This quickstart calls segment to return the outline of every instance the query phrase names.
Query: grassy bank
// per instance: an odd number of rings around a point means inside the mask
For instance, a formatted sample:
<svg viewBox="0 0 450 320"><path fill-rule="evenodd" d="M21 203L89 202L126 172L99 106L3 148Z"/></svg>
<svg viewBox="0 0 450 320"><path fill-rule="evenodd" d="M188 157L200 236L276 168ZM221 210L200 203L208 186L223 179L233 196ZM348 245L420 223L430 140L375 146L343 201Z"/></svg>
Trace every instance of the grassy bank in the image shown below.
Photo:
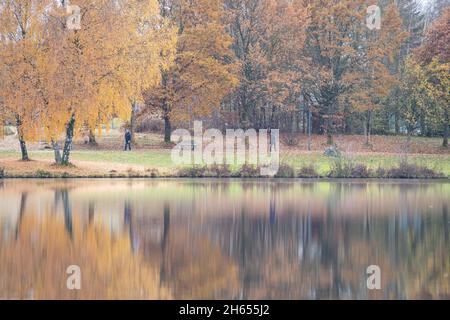
<svg viewBox="0 0 450 320"><path fill-rule="evenodd" d="M53 153L49 151L36 151L30 152L30 157L34 160L27 162L18 161L21 155L17 152L0 151L0 173L5 177L145 177L249 177L258 176L258 168L233 166L229 167L215 166L209 168L196 166L177 166L172 163L169 150L160 149L128 152L101 150L90 150L74 151L71 156L73 166L63 167L53 165ZM350 153L338 158L329 158L318 152L288 151L280 155L281 167L279 177L332 177L357 178L361 177L380 178L428 178L443 177L450 178L450 155L410 155L371 153Z"/></svg>

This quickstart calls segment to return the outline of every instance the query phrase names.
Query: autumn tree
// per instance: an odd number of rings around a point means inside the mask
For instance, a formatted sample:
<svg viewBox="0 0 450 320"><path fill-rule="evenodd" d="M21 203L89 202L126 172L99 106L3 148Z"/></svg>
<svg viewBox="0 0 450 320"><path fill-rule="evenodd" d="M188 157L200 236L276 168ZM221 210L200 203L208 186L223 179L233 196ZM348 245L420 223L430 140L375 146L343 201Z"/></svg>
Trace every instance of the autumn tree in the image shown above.
<svg viewBox="0 0 450 320"><path fill-rule="evenodd" d="M355 45L357 53L354 60L355 64L352 70L346 73L343 78L349 83L348 91L343 94L344 99L343 103L349 103L353 105L354 109L363 113L364 117L364 131L366 138L366 144L369 145L374 111L380 109L384 106L392 88L397 82L395 74L391 74L389 67L394 61L394 59L399 52L402 44L406 37L406 32L402 31L402 21L397 8L393 3L384 8L382 19L381 30L365 28L357 36L359 39Z"/></svg>
<svg viewBox="0 0 450 320"><path fill-rule="evenodd" d="M432 98L432 92L431 87L427 81L425 71L420 64L411 57L409 57L405 63L404 69L402 72L401 87L400 85L401 93L399 101L401 112L406 125L409 140L414 131L419 128L419 121L422 114L426 113L428 109L427 106L429 105Z"/></svg>
<svg viewBox="0 0 450 320"><path fill-rule="evenodd" d="M311 12L311 22L308 29L307 45L304 52L306 57L310 62L314 77L310 77L306 87L306 95L310 101L316 105L314 131L327 133L329 145L333 143L333 135L340 127L345 128L346 124L345 118L349 117L352 110L364 111L366 132L369 133L372 114L382 103L382 99L387 93L385 81L391 79L389 72L385 65L386 60L401 42L399 35L401 31L401 21L398 16L398 9L392 4L386 6L383 11L381 30L370 30L366 24L367 9L373 2L361 0L359 1L308 1Z"/></svg>
<svg viewBox="0 0 450 320"><path fill-rule="evenodd" d="M427 19L426 16L422 10L419 2L415 0L399 0L396 2L398 10L402 19L403 29L407 34L406 40L402 43L401 53L402 57L406 58L411 52L421 44L427 23Z"/></svg>
<svg viewBox="0 0 450 320"><path fill-rule="evenodd" d="M386 65L390 73L397 81L390 84L391 86L389 95L380 106L374 116L375 123L373 127L377 132L385 134L393 130L397 135L400 131L401 125L401 117L398 100L400 93L400 84L399 80L401 76L401 71L406 58L411 53L413 49L420 45L427 22L426 17L419 3L415 0L399 0L395 2L402 21L403 39L399 50L395 50L393 57ZM380 1L384 7L392 2L389 0L384 0Z"/></svg>
<svg viewBox="0 0 450 320"><path fill-rule="evenodd" d="M427 18L427 20L432 21L438 19L441 15L450 5L450 0L436 0L432 1L428 1L426 4L425 2L426 7L425 7Z"/></svg>
<svg viewBox="0 0 450 320"><path fill-rule="evenodd" d="M8 0L0 1L0 76L2 83L0 88L1 112L2 118L16 125L23 160L29 160L26 144L26 140L37 140L39 132L39 113L45 104L42 88L42 82L45 74L49 72L50 58L47 53L47 49L43 40L44 26L42 19L45 7L50 1Z"/></svg>
<svg viewBox="0 0 450 320"><path fill-rule="evenodd" d="M161 69L161 78L158 86L145 92L146 102L146 113L156 113L163 118L165 125L164 142L170 142L172 121L191 120L195 117L210 115L213 110L218 110L222 100L238 82L235 72L236 67L233 61L233 55L231 49L231 39L226 31L224 7L221 0L196 0L192 1L182 0L160 1L162 16L170 20L171 24L178 29L178 37L175 54L174 65L167 69Z"/></svg>
<svg viewBox="0 0 450 320"><path fill-rule="evenodd" d="M424 66L427 78L433 94L434 104L434 109L432 113L442 129L443 135L443 146L448 148L448 140L450 120L449 117L449 94L450 82L449 84L450 70L450 7L446 7L439 19L434 22L427 31L423 44L417 49L416 56L419 62Z"/></svg>
<svg viewBox="0 0 450 320"><path fill-rule="evenodd" d="M417 49L416 55L421 63L427 64L430 63L433 58L437 58L441 62L445 63L450 61L450 36L449 32L450 28L450 7L443 12L440 18L433 23L429 28L426 33L425 38L422 45Z"/></svg>
<svg viewBox="0 0 450 320"><path fill-rule="evenodd" d="M328 137L328 143L332 144L332 137L336 121L340 116L339 96L347 89L344 79L345 74L350 71L357 56L357 52L355 44L356 36L351 37L361 31L364 14L364 1L309 1L311 13L311 23L308 29L309 36L306 43L305 55L312 63L317 77L307 90L319 107L320 128L326 132Z"/></svg>
<svg viewBox="0 0 450 320"><path fill-rule="evenodd" d="M56 161L68 165L73 136L79 129L87 124L91 130L102 124L106 124L114 115L126 120L130 117L131 103L142 99L141 91L156 84L160 77L159 70L167 61L167 56L161 55L161 50L169 47L175 35L158 14L159 9L156 1L101 1L81 0L76 3L81 9L81 28L73 30L68 27L64 12L66 3L52 8L48 14L49 33L48 38L51 53L55 58L58 67L52 75L53 88L50 92L46 112L43 116L47 136L54 141L64 129L65 138L62 156L59 156L59 150L55 151Z"/></svg>
<svg viewBox="0 0 450 320"><path fill-rule="evenodd" d="M443 136L443 147L448 148L449 129L450 121L450 62L446 63L442 63L436 58L424 67L425 77L430 90L431 100L427 112L431 121L431 125L435 124L441 131Z"/></svg>
<svg viewBox="0 0 450 320"><path fill-rule="evenodd" d="M307 9L302 1L284 1L266 0L260 1L238 0L227 0L226 5L231 34L233 38L233 50L240 63L239 75L240 79L240 84L233 93L232 98L228 103L231 109L237 111L240 124L245 127L252 125L258 128L261 127L278 126L281 114L288 113L291 119L297 107L297 101L300 94L300 88L301 70L304 70L301 54L306 36L306 28L308 24Z"/></svg>

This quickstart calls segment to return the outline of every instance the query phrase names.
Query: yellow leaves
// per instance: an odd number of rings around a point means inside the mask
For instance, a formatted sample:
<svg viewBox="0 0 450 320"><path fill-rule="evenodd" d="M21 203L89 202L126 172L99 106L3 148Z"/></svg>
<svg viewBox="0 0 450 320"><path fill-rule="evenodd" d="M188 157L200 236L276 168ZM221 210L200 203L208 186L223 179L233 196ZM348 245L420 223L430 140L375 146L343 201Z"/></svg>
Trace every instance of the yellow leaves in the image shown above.
<svg viewBox="0 0 450 320"><path fill-rule="evenodd" d="M25 36L8 39L0 38L0 60L3 85L0 94L5 100L5 105L25 120L24 126L31 128L34 123L41 123L45 137L56 137L65 130L66 121L74 114L80 126L84 123L97 126L115 116L128 117L130 113L131 101L142 101L142 91L156 85L160 80L160 70L168 68L173 61L176 33L159 14L158 0L131 0L118 4L107 0L80 0L76 3L82 11L81 30L68 30L65 26L65 9L42 1L15 1L20 7L10 6L0 12L0 21L5 22L1 27L4 32L13 33L27 25ZM37 138L40 133L33 131L32 138ZM33 113L33 118L29 119L23 115ZM42 16L52 17L43 20Z"/></svg>
<svg viewBox="0 0 450 320"><path fill-rule="evenodd" d="M166 114L170 114L179 119L186 120L197 115L209 115L213 110L218 109L223 98L237 83L236 68L232 61L233 54L230 48L232 40L226 31L224 21L224 9L220 0L199 0L193 1L179 0L170 4L171 8L166 14L169 24L176 25L178 33L177 37L173 34L169 36L168 42L174 46L163 48L162 52L168 62L162 65L161 70L163 77L157 88L152 88L146 92L146 102L154 108L162 110ZM170 65L171 60L175 63Z"/></svg>
<svg viewBox="0 0 450 320"><path fill-rule="evenodd" d="M412 127L414 127L418 121L419 114L432 114L434 110L430 107L434 99L433 89L433 85L428 81L425 69L411 57L406 60L405 64L400 88L402 93L401 98L401 105L403 113L408 123Z"/></svg>
<svg viewBox="0 0 450 320"><path fill-rule="evenodd" d="M42 39L43 29L41 22L42 9L45 1L19 1L7 1L0 12L1 29L0 46L0 77L2 84L0 88L0 98L3 102L2 108L7 109L8 120L15 123L18 119L23 126L20 130L26 140L36 140L39 135L39 115L40 107L45 103L45 93L41 86L45 81L45 73L51 69L51 58L45 55L46 45Z"/></svg>
<svg viewBox="0 0 450 320"><path fill-rule="evenodd" d="M434 115L438 122L443 122L446 126L445 122L447 121L446 116L450 110L450 63L440 63L438 58L434 58L429 64L422 67L417 64L412 66L415 74L420 74L421 84L429 99L433 108L428 112L433 115Z"/></svg>
<svg viewBox="0 0 450 320"><path fill-rule="evenodd" d="M381 107L384 101L389 95L392 88L397 83L397 79L391 75L388 65L397 54L405 36L402 30L402 22L397 7L392 4L383 7L383 17L381 30L370 31L365 24L365 13L370 1L360 0L342 1L338 4L334 2L327 3L323 8L318 8L315 12L318 16L312 18L315 28L314 34L318 38L316 48L319 55L327 58L325 65L332 73L332 83L338 83L341 90L339 100L343 103L348 103L360 111L373 110Z"/></svg>
<svg viewBox="0 0 450 320"><path fill-rule="evenodd" d="M235 296L238 292L238 268L232 259L222 254L220 248L214 244L206 237L196 235L192 236L183 229L178 228L174 225L175 229L170 232L167 251L162 258L167 266L167 278L175 298L180 299L195 297L202 299L212 299L224 296ZM206 278L209 281L202 281Z"/></svg>
<svg viewBox="0 0 450 320"><path fill-rule="evenodd" d="M130 239L126 233L112 234L109 229L100 223L93 222L87 225L81 222L78 215L74 215L72 231L70 235L62 218L51 217L47 214L39 217L32 212L27 211L20 224L17 239L4 239L0 244L0 261L4 272L0 276L0 292L10 295L2 298L11 298L28 299L31 291L35 299L157 299L171 298L169 294L165 288L160 288L158 267L145 262L142 254L135 254L131 249ZM79 265L82 272L82 291L72 291L67 289L66 284L67 275L65 271L69 265Z"/></svg>

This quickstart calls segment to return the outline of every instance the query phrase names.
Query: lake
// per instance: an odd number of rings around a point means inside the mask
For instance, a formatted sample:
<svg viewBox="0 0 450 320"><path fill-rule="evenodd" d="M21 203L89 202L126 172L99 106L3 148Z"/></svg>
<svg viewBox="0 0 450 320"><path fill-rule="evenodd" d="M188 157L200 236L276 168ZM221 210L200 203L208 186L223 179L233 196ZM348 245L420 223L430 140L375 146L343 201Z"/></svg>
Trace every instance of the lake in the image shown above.
<svg viewBox="0 0 450 320"><path fill-rule="evenodd" d="M449 231L450 183L446 181L350 180L277 180L105 179L29 180L0 180L0 299L450 299L450 246ZM379 266L381 290L369 290L367 286L367 268L373 265ZM74 274L66 272L69 266L79 266L81 289L68 290L68 278Z"/></svg>

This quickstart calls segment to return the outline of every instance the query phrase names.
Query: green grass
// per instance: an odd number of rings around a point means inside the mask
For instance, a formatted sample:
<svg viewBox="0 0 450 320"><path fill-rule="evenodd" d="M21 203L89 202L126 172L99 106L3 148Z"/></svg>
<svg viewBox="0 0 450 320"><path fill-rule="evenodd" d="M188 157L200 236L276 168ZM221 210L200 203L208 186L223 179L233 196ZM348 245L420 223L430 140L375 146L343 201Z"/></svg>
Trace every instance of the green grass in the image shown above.
<svg viewBox="0 0 450 320"><path fill-rule="evenodd" d="M170 168L175 166L171 162L170 150L140 151L127 152L117 151L100 151L72 151L69 158L72 160L102 162L141 165L152 167L166 167ZM49 160L53 159L54 155L52 151L33 151L35 152L29 152L30 159L41 160ZM20 158L20 153L16 152L0 152L0 159L11 158Z"/></svg>
<svg viewBox="0 0 450 320"><path fill-rule="evenodd" d="M116 151L83 151L73 152L71 156L73 160L91 161L106 162L128 164L140 165L152 167L163 167L172 168L174 166L171 160L170 151L153 150L151 151L120 152Z"/></svg>
<svg viewBox="0 0 450 320"><path fill-rule="evenodd" d="M325 175L330 171L332 162L334 160L319 154L312 154L308 155L302 155L300 156L288 155L280 157L281 161L290 165L297 169L311 165L313 166L320 175ZM442 155L415 155L407 157L408 162L413 164L425 166L436 171L441 172L450 178L450 156ZM375 170L380 167L388 169L397 166L400 162L403 156L399 155L383 155L378 154L374 155L349 155L356 162L366 164L368 168Z"/></svg>
<svg viewBox="0 0 450 320"><path fill-rule="evenodd" d="M149 168L166 168L174 171L177 167L172 161L171 158L170 150L147 150L145 151L134 151L130 152L114 151L73 151L71 154L71 160L87 161L136 165L140 165ZM297 170L303 167L312 165L320 175L324 176L330 171L331 165L333 160L318 153L310 154L285 154L280 156L280 161L293 167ZM376 170L379 166L387 169L397 166L402 159L402 155L385 154L364 155L358 154L354 155L348 154L355 162L366 164L368 168ZM407 158L409 163L425 166L436 171L441 172L446 176L450 178L450 155L414 155ZM35 151L29 153L31 158L37 160L53 160L53 151ZM19 152L0 152L0 153L0 159L13 158L20 158ZM230 169L235 170L238 169L233 165Z"/></svg>

